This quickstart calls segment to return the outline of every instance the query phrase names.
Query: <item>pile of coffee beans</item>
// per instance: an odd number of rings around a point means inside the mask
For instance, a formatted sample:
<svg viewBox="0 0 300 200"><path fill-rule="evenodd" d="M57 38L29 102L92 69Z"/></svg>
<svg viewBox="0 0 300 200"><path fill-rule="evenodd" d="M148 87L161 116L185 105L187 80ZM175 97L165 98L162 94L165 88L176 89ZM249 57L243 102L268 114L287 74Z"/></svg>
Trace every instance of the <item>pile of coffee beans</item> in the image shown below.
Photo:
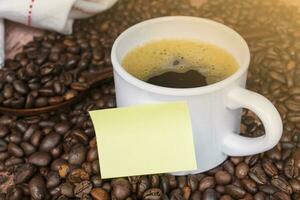
<svg viewBox="0 0 300 200"><path fill-rule="evenodd" d="M119 33L131 25L149 18L168 15L189 15L206 17L220 22L232 27L243 35L247 41L251 50L252 58L248 80L248 88L262 94L271 100L279 110L284 123L284 132L279 144L271 150L261 154L245 157L232 157L216 168L204 173L177 177L166 174L107 179L102 180L99 168L98 156L94 130L87 111L91 110L115 107L114 90L112 80L89 92L89 96L81 102L63 110L30 117L20 117L0 115L0 200L43 199L63 200L67 199L126 200L142 199L147 200L214 200L218 199L225 200L237 199L248 200L283 200L300 199L300 103L300 80L300 28L299 11L295 8L287 6L276 0L209 0L200 8L194 7L185 0L122 0L107 12L85 20L77 21L74 26L74 33L70 36L48 33L25 46L23 51L12 60L6 60L7 65L1 72L1 85L0 101L2 105L14 107L26 107L29 94L34 93L32 107L44 106L53 97L62 97L71 91L78 91L74 85L85 82L80 74L84 71L100 70L106 67L110 67L109 52L113 41ZM241 127L241 134L251 137L264 135L264 129L259 119L250 111L245 110ZM57 83L61 84L62 92L57 92Z"/></svg>
<svg viewBox="0 0 300 200"><path fill-rule="evenodd" d="M70 36L64 36L54 33L49 33L44 36L35 38L24 47L23 52L17 54L13 60L6 60L5 67L0 73L0 87L1 91L0 98L0 106L4 107L19 108L38 108L58 104L76 97L80 92L86 90L89 86L86 79L81 72L89 72L100 71L107 67L111 67L109 56L110 49L103 47L109 43L103 44L99 39L100 35L96 33L87 39L85 34L81 32Z"/></svg>

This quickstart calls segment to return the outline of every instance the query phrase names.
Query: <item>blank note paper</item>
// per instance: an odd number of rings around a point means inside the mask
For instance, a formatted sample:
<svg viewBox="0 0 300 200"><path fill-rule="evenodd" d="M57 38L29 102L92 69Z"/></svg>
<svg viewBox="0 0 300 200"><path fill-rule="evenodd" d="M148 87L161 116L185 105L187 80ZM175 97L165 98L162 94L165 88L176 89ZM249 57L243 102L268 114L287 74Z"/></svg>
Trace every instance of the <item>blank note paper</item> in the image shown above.
<svg viewBox="0 0 300 200"><path fill-rule="evenodd" d="M129 107L99 110L89 112L95 128L99 158L101 174L101 178L108 178L128 176L174 172L194 170L197 169L192 132L191 122L187 104L184 102L171 102L173 103L153 104L141 105Z"/></svg>

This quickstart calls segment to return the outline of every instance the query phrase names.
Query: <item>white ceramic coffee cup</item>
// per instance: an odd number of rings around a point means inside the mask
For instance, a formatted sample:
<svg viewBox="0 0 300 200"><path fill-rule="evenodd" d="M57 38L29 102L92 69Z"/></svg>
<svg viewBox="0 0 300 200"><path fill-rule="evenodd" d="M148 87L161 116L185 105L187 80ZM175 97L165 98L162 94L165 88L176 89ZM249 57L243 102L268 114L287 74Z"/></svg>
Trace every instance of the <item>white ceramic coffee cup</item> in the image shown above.
<svg viewBox="0 0 300 200"><path fill-rule="evenodd" d="M190 114L191 115L196 157L198 169L194 171L188 172L176 173L176 175L181 175L191 173L197 173L205 171L215 167L221 163L229 156L243 156L260 153L269 150L277 144L282 134L282 121L278 112L271 102L264 97L258 94L245 89L246 78L250 60L250 54L248 46L242 37L233 30L222 24L206 19L194 17L180 16L171 16L152 19L142 22L131 27L122 33L115 41L112 50L111 56L114 72L117 106L120 107L133 105L184 100L188 103ZM125 55L134 48L150 41L162 39L195 39L216 45L228 51L236 60L240 67L237 72L226 79L210 85L196 88L180 89L162 87L153 85L140 80L131 75L122 67L121 62ZM254 138L250 138L238 135L241 118L241 108L247 108L254 112L261 120L265 128L265 135ZM176 126L176 124L170 124L170 126Z"/></svg>

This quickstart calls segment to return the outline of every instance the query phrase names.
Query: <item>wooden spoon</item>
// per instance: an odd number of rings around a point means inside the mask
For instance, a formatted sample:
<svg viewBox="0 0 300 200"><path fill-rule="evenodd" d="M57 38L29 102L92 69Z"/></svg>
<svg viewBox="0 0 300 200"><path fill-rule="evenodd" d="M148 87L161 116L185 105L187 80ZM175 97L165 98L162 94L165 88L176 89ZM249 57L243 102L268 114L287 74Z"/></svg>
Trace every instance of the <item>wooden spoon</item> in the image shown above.
<svg viewBox="0 0 300 200"><path fill-rule="evenodd" d="M78 95L71 99L57 104L43 107L35 108L24 109L20 109L4 107L0 107L0 113L3 113L11 115L22 116L34 115L48 112L57 110L64 107L68 106L77 102L87 95L88 90L104 81L112 78L113 76L113 72L112 68L108 68L106 69L105 69L100 72L91 72L83 73L82 76L84 76L87 81L88 86L86 90L80 92Z"/></svg>

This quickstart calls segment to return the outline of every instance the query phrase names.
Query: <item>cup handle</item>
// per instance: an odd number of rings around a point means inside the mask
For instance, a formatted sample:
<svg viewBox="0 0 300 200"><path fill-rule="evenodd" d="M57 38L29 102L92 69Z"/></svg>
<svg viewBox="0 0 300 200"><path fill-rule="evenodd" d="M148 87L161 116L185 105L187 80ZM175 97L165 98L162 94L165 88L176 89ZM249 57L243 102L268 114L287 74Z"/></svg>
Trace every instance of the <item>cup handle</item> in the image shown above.
<svg viewBox="0 0 300 200"><path fill-rule="evenodd" d="M281 137L283 128L282 121L280 115L272 103L268 99L261 95L257 93L248 90L241 87L235 87L227 93L225 104L230 109L246 108L250 110L254 111L261 120L264 126L265 130L265 135L256 138L252 138L241 136L236 133L227 133L225 137L222 142L221 148L224 153L230 156L243 156L255 154L263 152L268 150L274 147L279 141Z"/></svg>

